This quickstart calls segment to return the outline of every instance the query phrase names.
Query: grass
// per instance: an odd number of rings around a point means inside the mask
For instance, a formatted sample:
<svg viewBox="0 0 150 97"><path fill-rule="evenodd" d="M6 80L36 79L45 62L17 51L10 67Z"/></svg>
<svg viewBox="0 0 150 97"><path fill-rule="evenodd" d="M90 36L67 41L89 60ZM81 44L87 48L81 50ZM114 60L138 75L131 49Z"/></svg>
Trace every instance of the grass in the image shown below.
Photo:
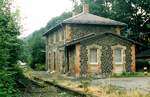
<svg viewBox="0 0 150 97"><path fill-rule="evenodd" d="M114 77L150 77L150 73L149 72L146 76L144 73L145 72L125 72L118 74L115 73L111 76Z"/></svg>
<svg viewBox="0 0 150 97"><path fill-rule="evenodd" d="M103 97L150 97L150 93L148 94L143 94L138 90L134 90L128 91L121 89L123 90L119 89L117 88L119 87L109 86L102 86L98 89L100 89L101 95Z"/></svg>

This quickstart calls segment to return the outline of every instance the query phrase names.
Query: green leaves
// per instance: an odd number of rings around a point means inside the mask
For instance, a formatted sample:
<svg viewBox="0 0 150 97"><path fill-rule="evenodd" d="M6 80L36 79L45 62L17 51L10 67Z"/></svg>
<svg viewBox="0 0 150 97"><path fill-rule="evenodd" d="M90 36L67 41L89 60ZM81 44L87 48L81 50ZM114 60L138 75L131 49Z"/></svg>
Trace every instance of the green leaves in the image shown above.
<svg viewBox="0 0 150 97"><path fill-rule="evenodd" d="M19 39L17 39L17 36L19 33L18 21L15 20L16 16L10 11L11 5L11 0L0 0L0 97L19 97L19 90L17 89L16 78L18 75L18 71L14 69L14 66L12 64L18 63L17 62L19 56L19 52L20 46Z"/></svg>
<svg viewBox="0 0 150 97"><path fill-rule="evenodd" d="M17 62L17 57L18 59L19 55L17 51L20 47L18 46L20 46L18 41L17 36L19 32L19 28L17 22L19 22L14 19L16 17L15 15L11 13L10 9L11 5L11 2L7 0L1 0L0 5L0 44L1 42L0 47L0 53L1 51L0 60L0 65L4 66L4 67L10 64L13 64ZM15 57L15 59L12 59L12 57Z"/></svg>
<svg viewBox="0 0 150 97"><path fill-rule="evenodd" d="M0 69L0 77L1 75L0 80L0 97L19 97L19 90L17 88L15 80L15 77L13 77L17 74L14 72L13 74L13 71L9 71Z"/></svg>

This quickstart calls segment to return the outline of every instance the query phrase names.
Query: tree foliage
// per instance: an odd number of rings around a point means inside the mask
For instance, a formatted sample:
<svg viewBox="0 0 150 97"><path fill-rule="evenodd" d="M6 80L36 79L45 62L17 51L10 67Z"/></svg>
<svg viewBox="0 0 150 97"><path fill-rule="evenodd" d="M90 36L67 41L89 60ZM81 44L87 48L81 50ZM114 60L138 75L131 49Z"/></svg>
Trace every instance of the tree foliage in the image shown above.
<svg viewBox="0 0 150 97"><path fill-rule="evenodd" d="M45 49L45 37L44 39L43 34L46 30L43 28L42 27L39 31L35 31L32 35L28 40L27 43L28 41L28 46L31 53L31 58L32 56L31 62L32 63L30 63L32 68L36 68L36 65L39 64L44 64L45 62L45 51L44 53Z"/></svg>
<svg viewBox="0 0 150 97"><path fill-rule="evenodd" d="M0 61L1 67L6 67L4 66L14 64L16 63L19 56L19 55L18 51L20 47L19 48L20 43L19 45L19 40L17 39L17 35L19 35L19 26L17 24L17 20L16 22L14 15L15 17L15 15L11 13L10 6L10 2L7 0L1 0L0 3L0 54L1 52L0 57Z"/></svg>
<svg viewBox="0 0 150 97"><path fill-rule="evenodd" d="M11 0L0 0L0 77L0 97L15 97L19 96L19 93L17 87L16 80L16 76L19 74L15 68L13 64L16 64L18 59L19 59L20 44L19 40L20 41L17 37L18 34L19 36L19 27L17 19L16 13L12 13L11 10Z"/></svg>

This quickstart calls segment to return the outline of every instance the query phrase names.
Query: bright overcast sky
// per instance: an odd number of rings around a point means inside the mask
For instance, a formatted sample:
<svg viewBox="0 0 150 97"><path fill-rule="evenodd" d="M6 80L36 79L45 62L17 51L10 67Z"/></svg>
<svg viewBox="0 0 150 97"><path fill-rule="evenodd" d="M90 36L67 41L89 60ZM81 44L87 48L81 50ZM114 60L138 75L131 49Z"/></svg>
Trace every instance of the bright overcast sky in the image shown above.
<svg viewBox="0 0 150 97"><path fill-rule="evenodd" d="M34 31L40 29L40 28L45 26L49 20L53 17L58 16L64 12L64 11L68 11L72 9L73 4L72 4L71 0L16 0L17 2L17 6L19 7L20 13L22 19L21 22L23 26L23 31L21 32L21 36L23 37L27 36L33 32Z"/></svg>

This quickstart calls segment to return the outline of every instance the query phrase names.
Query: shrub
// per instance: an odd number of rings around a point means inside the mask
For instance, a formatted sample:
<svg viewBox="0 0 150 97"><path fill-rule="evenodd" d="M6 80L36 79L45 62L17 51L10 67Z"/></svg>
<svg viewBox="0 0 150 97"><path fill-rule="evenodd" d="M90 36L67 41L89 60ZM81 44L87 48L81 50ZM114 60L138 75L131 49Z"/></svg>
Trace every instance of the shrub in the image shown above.
<svg viewBox="0 0 150 97"><path fill-rule="evenodd" d="M40 71L44 71L45 69L45 64L36 64L35 66L35 70Z"/></svg>
<svg viewBox="0 0 150 97"><path fill-rule="evenodd" d="M16 78L17 72L13 71L3 70L5 69L0 69L0 97L19 97L20 95L20 93L18 89L17 90Z"/></svg>
<svg viewBox="0 0 150 97"><path fill-rule="evenodd" d="M117 74L119 73L113 73L112 77L144 77L144 75L145 77L144 72L125 72L121 73ZM150 76L149 72L148 75L145 76Z"/></svg>

